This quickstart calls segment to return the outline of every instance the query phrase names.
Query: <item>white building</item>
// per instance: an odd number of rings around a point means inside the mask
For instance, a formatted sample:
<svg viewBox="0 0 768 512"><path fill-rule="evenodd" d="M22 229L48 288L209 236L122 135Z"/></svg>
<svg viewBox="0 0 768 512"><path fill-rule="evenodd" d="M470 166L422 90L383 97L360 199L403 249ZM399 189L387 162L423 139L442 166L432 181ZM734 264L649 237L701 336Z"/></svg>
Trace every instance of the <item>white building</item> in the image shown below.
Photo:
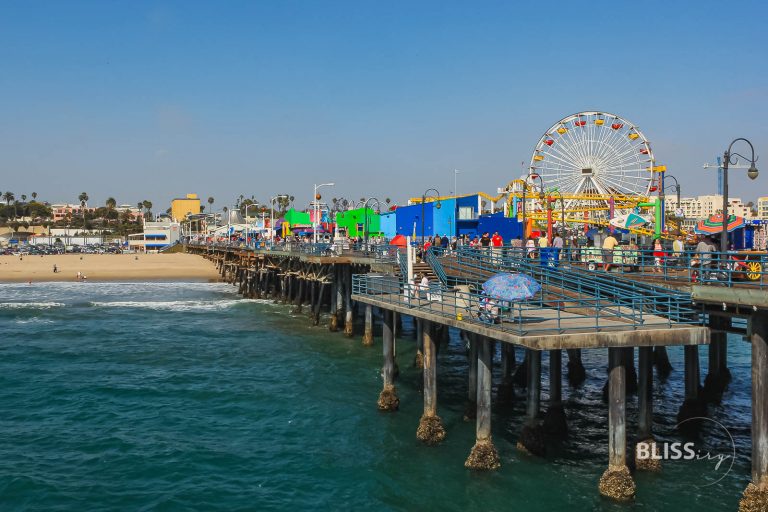
<svg viewBox="0 0 768 512"><path fill-rule="evenodd" d="M679 213L678 210L682 210L683 216L687 219L704 219L721 211L722 207L723 195L705 195L694 198L681 198L679 206L675 196L667 196L665 199L665 209L667 213ZM752 214L751 208L743 204L740 198L729 198L728 214L734 215L748 219L754 218Z"/></svg>
<svg viewBox="0 0 768 512"><path fill-rule="evenodd" d="M758 197L757 202L757 218L761 220L768 220L768 196L764 196L762 197Z"/></svg>
<svg viewBox="0 0 768 512"><path fill-rule="evenodd" d="M143 251L155 251L160 250L179 241L181 232L179 222L168 221L152 222L145 222L143 233L129 235L129 247L134 250Z"/></svg>

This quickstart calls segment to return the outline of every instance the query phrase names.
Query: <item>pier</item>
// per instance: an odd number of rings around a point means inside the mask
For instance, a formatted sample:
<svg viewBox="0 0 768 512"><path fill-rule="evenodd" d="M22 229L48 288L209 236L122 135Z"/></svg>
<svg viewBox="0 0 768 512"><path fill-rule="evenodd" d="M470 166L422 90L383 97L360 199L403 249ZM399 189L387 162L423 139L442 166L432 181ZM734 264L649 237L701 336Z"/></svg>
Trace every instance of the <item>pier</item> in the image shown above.
<svg viewBox="0 0 768 512"><path fill-rule="evenodd" d="M619 501L633 500L637 490L632 471L660 471L663 460L635 457L635 442L655 446L652 403L653 365L662 373L667 372L666 346L684 346L685 396L681 398L677 422L695 430L698 418L707 416L706 402L718 400L729 379L726 333L736 333L748 339L752 349L752 474L740 503L740 510L764 510L768 502L768 294L763 286L717 286L649 279L642 274L616 274L590 271L570 265L547 266L513 251L501 253L461 247L451 252L432 249L424 255L423 263L435 278L426 289L409 281L406 250L387 246L370 247L368 251L330 251L327 246L309 244L266 249L206 245L188 246L186 250L214 261L222 278L236 286L244 296L276 300L308 315L313 325L319 325L322 312L329 314L328 329L359 337L361 345L372 345L376 334L382 339L382 390L372 401L380 411L398 411L396 344L400 320L407 315L417 327L418 362L423 370L423 413L417 423L414 417L415 435L426 445L437 446L450 434L439 416L438 350L450 327L458 330L468 346L467 418L476 420L476 440L463 464L471 470L499 470L502 463L492 437L491 419L492 405L503 401L515 385L525 388L526 416L515 448L531 456L545 456L548 436L580 435L569 429L562 405L562 378L577 386L585 377L580 353L586 350L607 350L606 384L608 461L603 475L595 475L596 489L605 497ZM519 272L531 276L542 285L542 291L530 300L493 305L490 314L480 286L487 278L500 272ZM545 415L541 415L542 354L548 352L550 388ZM495 345L500 344L502 383L495 403L492 396L493 357ZM638 393L638 430L628 432L627 393ZM698 356L703 347L708 353L709 364L703 388ZM526 353L523 363L515 361L515 349ZM355 333L355 317L362 319L363 330ZM562 351L569 360L563 376ZM375 317L380 318L380 333L375 332Z"/></svg>

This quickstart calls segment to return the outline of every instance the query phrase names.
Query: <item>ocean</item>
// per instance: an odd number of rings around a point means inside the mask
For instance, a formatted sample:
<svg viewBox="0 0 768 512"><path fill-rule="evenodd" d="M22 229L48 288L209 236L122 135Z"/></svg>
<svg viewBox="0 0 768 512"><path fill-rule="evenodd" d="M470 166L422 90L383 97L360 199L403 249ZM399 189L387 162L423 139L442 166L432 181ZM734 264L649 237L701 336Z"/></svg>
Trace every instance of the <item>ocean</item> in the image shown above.
<svg viewBox="0 0 768 512"><path fill-rule="evenodd" d="M750 476L750 349L737 335L729 339L729 364L733 378L721 405L710 406L708 415L723 425L707 424L696 446L728 454L731 435L736 456L716 470L709 461L669 460L660 474L635 474L638 495L631 504L616 504L600 497L596 485L607 464L607 410L602 398L608 351L585 352L588 381L578 389L563 388L571 436L552 443L546 459L525 456L514 448L524 415L524 391L518 389L516 405L493 410L493 437L503 462L500 471L476 474L462 467L475 438L475 424L462 421L466 395L466 348L455 331L438 355L438 409L448 432L443 445L425 447L414 437L422 409L420 372L413 366L415 347L409 318L397 343L399 412L382 414L375 406L381 386L381 331L377 325L375 347L363 348L359 334L352 338L311 325L306 315L292 315L288 306L239 298L233 286L221 283L150 283L68 283L0 284L0 511L229 511L252 510L627 511L734 510ZM666 381L654 381L654 427L658 440L679 441L674 418L683 396L683 348L670 348L673 373ZM627 404L629 437L636 429L636 395ZM702 379L706 372L706 348L701 350ZM545 354L543 396L546 409L547 382Z"/></svg>

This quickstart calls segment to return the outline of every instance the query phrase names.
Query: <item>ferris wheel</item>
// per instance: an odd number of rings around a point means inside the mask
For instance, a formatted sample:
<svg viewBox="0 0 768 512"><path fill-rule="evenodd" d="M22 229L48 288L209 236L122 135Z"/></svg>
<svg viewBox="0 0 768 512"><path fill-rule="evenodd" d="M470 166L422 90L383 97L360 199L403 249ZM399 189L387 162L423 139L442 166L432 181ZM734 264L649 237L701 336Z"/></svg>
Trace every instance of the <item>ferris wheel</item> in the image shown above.
<svg viewBox="0 0 768 512"><path fill-rule="evenodd" d="M614 203L620 211L630 204L648 197L655 189L653 168L654 158L650 144L638 127L620 116L604 112L585 111L565 117L550 127L540 139L531 158L529 177L541 178L540 182L529 180L534 189L556 190L562 195L565 208L570 211L591 211L600 217Z"/></svg>

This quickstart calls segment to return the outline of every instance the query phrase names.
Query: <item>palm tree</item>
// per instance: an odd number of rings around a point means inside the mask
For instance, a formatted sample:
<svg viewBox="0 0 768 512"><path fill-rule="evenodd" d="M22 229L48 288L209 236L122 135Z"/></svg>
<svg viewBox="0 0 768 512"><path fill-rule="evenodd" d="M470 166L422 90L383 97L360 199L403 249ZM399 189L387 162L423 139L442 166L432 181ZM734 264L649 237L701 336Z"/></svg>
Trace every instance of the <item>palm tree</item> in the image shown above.
<svg viewBox="0 0 768 512"><path fill-rule="evenodd" d="M15 196L13 192L7 191L0 196L2 200L6 200L7 206L9 206L11 201L15 199Z"/></svg>
<svg viewBox="0 0 768 512"><path fill-rule="evenodd" d="M21 195L22 202L26 202L27 196L24 194Z"/></svg>
<svg viewBox="0 0 768 512"><path fill-rule="evenodd" d="M38 195L37 193L33 191L31 194L32 200L35 201Z"/></svg>
<svg viewBox="0 0 768 512"><path fill-rule="evenodd" d="M209 205L209 210L212 211L214 211L213 210L212 206L214 202L214 198L212 197L208 197L207 201L210 206Z"/></svg>
<svg viewBox="0 0 768 512"><path fill-rule="evenodd" d="M153 205L151 201L147 200L143 200L142 204L146 210L147 213L149 218L151 219L151 210Z"/></svg>
<svg viewBox="0 0 768 512"><path fill-rule="evenodd" d="M85 192L83 192L79 194L78 199L81 203L82 206L85 206L89 198L88 194Z"/></svg>
<svg viewBox="0 0 768 512"><path fill-rule="evenodd" d="M106 200L105 205L107 209L107 224L109 223L109 219L113 210L115 209L116 205L116 200L112 197L110 197ZM119 223L119 215L118 217L118 225Z"/></svg>

